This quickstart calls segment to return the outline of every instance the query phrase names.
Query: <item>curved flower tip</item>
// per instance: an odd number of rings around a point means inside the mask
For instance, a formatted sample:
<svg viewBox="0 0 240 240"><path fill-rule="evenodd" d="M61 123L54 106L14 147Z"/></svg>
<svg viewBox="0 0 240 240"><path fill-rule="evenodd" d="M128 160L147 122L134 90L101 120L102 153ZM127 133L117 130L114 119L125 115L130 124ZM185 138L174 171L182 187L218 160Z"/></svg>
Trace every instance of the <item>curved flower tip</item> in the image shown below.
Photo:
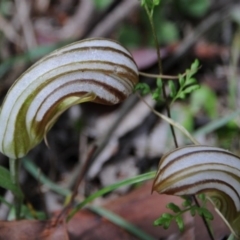
<svg viewBox="0 0 240 240"><path fill-rule="evenodd" d="M196 145L197 146L188 146L176 149L173 151L168 153L161 158L157 174L154 180L152 190L164 194L179 195L177 196L205 193L207 196L215 206L218 212L228 225L231 230L237 238L240 238L240 158L228 151L220 148Z"/></svg>
<svg viewBox="0 0 240 240"><path fill-rule="evenodd" d="M0 111L0 151L4 154L11 158L19 158L27 154L27 152L39 143L56 121L62 112L74 105L84 102L90 101L109 105L116 104L124 100L132 93L134 86L138 81L138 72L137 67L131 55L126 49L116 42L111 40L97 38L95 39L89 39L71 44L53 52L39 61L21 75L10 89L6 96Z"/></svg>

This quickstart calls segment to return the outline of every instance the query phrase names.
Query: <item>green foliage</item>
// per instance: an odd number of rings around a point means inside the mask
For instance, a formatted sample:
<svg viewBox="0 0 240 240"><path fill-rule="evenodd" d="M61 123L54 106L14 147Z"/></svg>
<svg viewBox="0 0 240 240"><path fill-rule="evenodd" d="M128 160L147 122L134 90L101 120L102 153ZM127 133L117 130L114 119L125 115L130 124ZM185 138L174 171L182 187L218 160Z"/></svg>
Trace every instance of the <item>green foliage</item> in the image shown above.
<svg viewBox="0 0 240 240"><path fill-rule="evenodd" d="M178 90L176 85L173 81L169 81L170 95L172 97L172 101L171 104L172 104L178 99L183 99L185 98L187 94L189 94L198 89L199 89L199 85L198 85L196 80L193 76L197 71L199 67L199 61L197 60L195 60L192 64L190 68L191 69L187 69L185 75L179 75L179 84L180 86Z"/></svg>
<svg viewBox="0 0 240 240"><path fill-rule="evenodd" d="M144 83L138 83L135 87L135 91L139 90L142 95L145 95L150 93L151 91L150 86L148 84Z"/></svg>
<svg viewBox="0 0 240 240"><path fill-rule="evenodd" d="M180 207L173 203L169 203L168 205L167 203L167 208L170 209L175 213L179 213L181 211Z"/></svg>
<svg viewBox="0 0 240 240"><path fill-rule="evenodd" d="M174 81L170 80L169 79L168 84L170 91L169 95L172 99L172 100L171 104L177 100L178 99L183 99L185 98L187 94L191 93L197 89L199 89L199 84L198 86L196 79L192 76L197 72L199 65L199 64L198 60L195 60L192 64L190 68L191 69L187 69L185 74L181 75L179 75L179 84L180 86L178 90L176 84ZM155 89L152 90L148 84L146 83L138 83L135 87L135 91L139 90L142 95L151 94L153 99L157 102L159 102L163 101L162 93L162 89L163 83L161 79L157 77Z"/></svg>
<svg viewBox="0 0 240 240"><path fill-rule="evenodd" d="M174 212L176 214L167 213L163 213L158 219L154 221L154 225L157 226L161 226L165 229L168 229L170 225L174 220L178 226L179 230L183 232L184 228L183 214L187 212L190 212L191 216L195 216L197 214L201 216L204 216L208 222L211 220L213 220L213 216L211 212L206 208L206 204L207 200L205 194L201 194L197 196L201 201L202 202L202 206L198 207L198 206L193 204L190 197L184 197L183 196L184 200L182 204L182 209L177 205L173 203L169 203L166 207Z"/></svg>
<svg viewBox="0 0 240 240"><path fill-rule="evenodd" d="M161 79L159 77L156 81L156 85L155 89L151 90L150 86L146 83L138 83L135 87L135 91L140 91L140 94L144 96L144 95L151 94L153 99L157 102L163 101L162 100L162 84L163 84Z"/></svg>
<svg viewBox="0 0 240 240"><path fill-rule="evenodd" d="M184 196L182 197L184 200L182 204L183 207L190 207L192 204L192 199L188 196Z"/></svg>
<svg viewBox="0 0 240 240"><path fill-rule="evenodd" d="M156 87L152 94L152 98L157 102L159 102L163 101L162 96L162 89L163 83L161 79L159 78L157 78L156 83Z"/></svg>
<svg viewBox="0 0 240 240"><path fill-rule="evenodd" d="M168 229L171 223L174 218L175 217L171 214L167 213L163 213L161 216L161 217L154 221L154 225L157 226L163 226L164 229Z"/></svg>

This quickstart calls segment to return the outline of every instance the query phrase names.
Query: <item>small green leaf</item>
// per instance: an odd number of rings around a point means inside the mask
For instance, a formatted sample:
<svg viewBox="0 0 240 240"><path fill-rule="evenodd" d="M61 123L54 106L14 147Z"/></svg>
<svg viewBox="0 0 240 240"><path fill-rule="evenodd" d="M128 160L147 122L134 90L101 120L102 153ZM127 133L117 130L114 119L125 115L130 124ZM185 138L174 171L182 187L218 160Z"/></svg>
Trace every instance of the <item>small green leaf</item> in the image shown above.
<svg viewBox="0 0 240 240"><path fill-rule="evenodd" d="M184 229L184 222L182 216L177 216L175 219L176 222L180 231L182 232Z"/></svg>
<svg viewBox="0 0 240 240"><path fill-rule="evenodd" d="M168 229L170 225L171 221L166 221L165 223L164 221L163 227L164 229Z"/></svg>
<svg viewBox="0 0 240 240"><path fill-rule="evenodd" d="M181 92L178 96L178 98L183 99L186 97L184 92Z"/></svg>
<svg viewBox="0 0 240 240"><path fill-rule="evenodd" d="M209 220L213 220L214 218L211 212L206 208L201 208L202 215L206 217L205 218Z"/></svg>
<svg viewBox="0 0 240 240"><path fill-rule="evenodd" d="M145 95L149 94L150 92L150 88L146 88L142 90L142 94Z"/></svg>
<svg viewBox="0 0 240 240"><path fill-rule="evenodd" d="M191 198L185 196L181 197L185 200L182 204L183 207L190 207L192 204Z"/></svg>
<svg viewBox="0 0 240 240"><path fill-rule="evenodd" d="M181 87L183 87L185 82L185 80L183 76L183 75L180 74L179 77L179 83Z"/></svg>
<svg viewBox="0 0 240 240"><path fill-rule="evenodd" d="M176 96L177 91L176 88L176 87L173 81L171 80L169 81L168 82L168 83L170 91L170 96L172 97Z"/></svg>
<svg viewBox="0 0 240 240"><path fill-rule="evenodd" d="M166 223L166 219L161 217L159 218L158 219L154 221L154 226L160 226L164 224L165 221Z"/></svg>
<svg viewBox="0 0 240 240"><path fill-rule="evenodd" d="M206 196L203 192L202 194L199 194L198 197L201 201L206 201Z"/></svg>
<svg viewBox="0 0 240 240"><path fill-rule="evenodd" d="M172 219L173 217L173 215L169 213L163 213L161 216L162 218L167 219Z"/></svg>
<svg viewBox="0 0 240 240"><path fill-rule="evenodd" d="M200 86L198 85L193 85L191 86L190 86L184 90L184 95L187 94L188 94L200 88Z"/></svg>
<svg viewBox="0 0 240 240"><path fill-rule="evenodd" d="M164 225L167 229L169 227L170 223L173 218L173 216L171 214L165 213L161 215L159 219L158 217L158 219L154 221L154 225L157 226L161 226L161 224L164 228Z"/></svg>
<svg viewBox="0 0 240 240"><path fill-rule="evenodd" d="M151 90L148 84L144 83L138 83L135 87L135 91L140 90L143 95L145 95L149 93L150 93Z"/></svg>
<svg viewBox="0 0 240 240"><path fill-rule="evenodd" d="M162 219L158 219L154 221L153 225L156 226L161 226L163 222Z"/></svg>
<svg viewBox="0 0 240 240"><path fill-rule="evenodd" d="M191 71L196 71L198 69L199 65L199 61L200 60L196 59L195 60L191 65L191 69L190 67Z"/></svg>
<svg viewBox="0 0 240 240"><path fill-rule="evenodd" d="M156 89L152 95L152 99L155 100L159 100L160 94L158 89Z"/></svg>
<svg viewBox="0 0 240 240"><path fill-rule="evenodd" d="M194 78L190 78L186 80L185 85L192 85L197 83L196 79Z"/></svg>
<svg viewBox="0 0 240 240"><path fill-rule="evenodd" d="M167 208L171 209L174 213L177 213L181 211L181 210L177 205L173 203L169 203L167 206Z"/></svg>

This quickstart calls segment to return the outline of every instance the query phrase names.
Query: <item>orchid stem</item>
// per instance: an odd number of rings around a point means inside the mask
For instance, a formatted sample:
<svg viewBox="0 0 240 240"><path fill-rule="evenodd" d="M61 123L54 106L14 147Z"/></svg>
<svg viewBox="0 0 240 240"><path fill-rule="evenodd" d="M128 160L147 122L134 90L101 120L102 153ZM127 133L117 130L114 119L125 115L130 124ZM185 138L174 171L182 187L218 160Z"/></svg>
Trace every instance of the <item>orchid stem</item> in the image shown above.
<svg viewBox="0 0 240 240"><path fill-rule="evenodd" d="M145 4L145 9L149 19L152 32L156 48L158 60L158 64L159 74L162 75L163 73L161 58L161 54L160 52L158 40L155 27L153 22L153 18L152 16L153 12L149 10L147 6ZM167 100L167 95L165 87L165 83L163 81L162 90L163 96L166 102L166 109L168 118L171 118L171 114L169 106ZM170 126L171 131L173 138L174 143L177 149L178 145L178 144L174 128L171 124Z"/></svg>
<svg viewBox="0 0 240 240"><path fill-rule="evenodd" d="M16 188L20 189L19 180L19 173L20 163L20 159L9 159L10 171L11 180L14 186L15 184ZM21 213L21 209L23 198L16 194L16 193L12 193L14 194L14 199L15 209L16 219L20 219Z"/></svg>

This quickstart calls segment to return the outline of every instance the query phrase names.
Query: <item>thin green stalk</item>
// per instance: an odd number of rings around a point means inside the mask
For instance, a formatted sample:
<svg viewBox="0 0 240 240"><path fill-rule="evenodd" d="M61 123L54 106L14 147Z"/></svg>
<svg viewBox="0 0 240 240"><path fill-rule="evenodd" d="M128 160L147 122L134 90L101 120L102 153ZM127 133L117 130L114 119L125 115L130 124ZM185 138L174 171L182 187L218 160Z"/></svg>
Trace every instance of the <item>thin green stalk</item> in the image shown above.
<svg viewBox="0 0 240 240"><path fill-rule="evenodd" d="M120 187L128 185L134 184L148 180L152 179L155 177L156 173L156 171L152 171L141 175L136 176L132 178L124 180L106 187L94 193L88 197L76 206L69 214L67 218L67 222L72 219L73 216L82 208L95 199Z"/></svg>
<svg viewBox="0 0 240 240"><path fill-rule="evenodd" d="M159 45L157 37L156 30L154 25L152 16L153 14L153 10L150 12L147 5L145 5L145 9L147 13L150 23L154 40L156 49L157 50L158 62L159 74L162 75L163 73L162 69L161 56ZM165 100L166 104L166 107L167 115L170 119L171 118L171 114L169 106L167 100L167 96L165 87L165 83L163 81L162 88L163 96ZM173 137L174 143L177 149L178 145L177 140L174 128L171 124L170 126L171 132Z"/></svg>
<svg viewBox="0 0 240 240"><path fill-rule="evenodd" d="M11 179L13 184L20 190L19 177L20 163L20 159L9 159L10 171ZM18 195L13 192L14 196L14 202L16 214L16 219L20 219L21 213L21 208L23 200L23 198L19 195Z"/></svg>

